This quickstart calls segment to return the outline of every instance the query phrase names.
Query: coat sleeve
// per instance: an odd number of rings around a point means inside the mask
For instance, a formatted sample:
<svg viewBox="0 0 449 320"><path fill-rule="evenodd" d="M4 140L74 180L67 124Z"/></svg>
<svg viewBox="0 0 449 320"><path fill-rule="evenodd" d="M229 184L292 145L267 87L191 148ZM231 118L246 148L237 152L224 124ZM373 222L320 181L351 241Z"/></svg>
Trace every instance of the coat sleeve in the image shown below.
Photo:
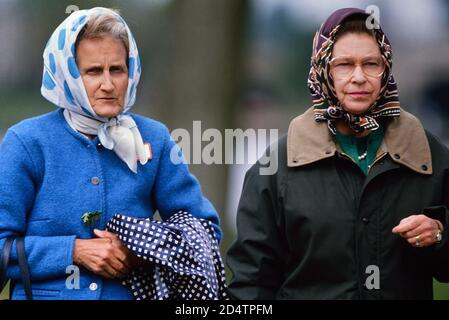
<svg viewBox="0 0 449 320"><path fill-rule="evenodd" d="M232 278L229 285L229 291L234 298L248 300L261 299L275 299L283 281L287 249L285 240L282 236L282 205L278 188L278 172L274 175L262 175L260 170L262 167L258 161L246 174L237 213L237 238L228 251L226 261L232 273Z"/></svg>
<svg viewBox="0 0 449 320"><path fill-rule="evenodd" d="M32 157L25 145L14 131L9 129L0 147L0 250L3 246L6 237L17 235L25 235L25 250L30 270L32 280L39 280L64 275L67 267L72 264L73 248L75 236L26 236L27 228L27 216L32 208L38 187L38 172ZM20 272L18 267L16 250L14 241L10 265L7 270L7 276L15 280L20 278Z"/></svg>
<svg viewBox="0 0 449 320"><path fill-rule="evenodd" d="M439 220L443 224L444 230L442 234L442 240L440 243L430 247L431 251L430 250L431 255L429 258L430 267L433 273L433 275L439 282L449 282L449 208L449 169L444 170L443 191L443 204L437 206L426 208L424 209L423 214L433 219Z"/></svg>
<svg viewBox="0 0 449 320"><path fill-rule="evenodd" d="M440 220L443 224L444 228L443 237L441 242L430 247L430 257L425 257L429 259L428 260L433 277L440 282L449 282L449 238L448 234L449 218L449 211L445 205L443 206L437 206L424 209L424 214L431 218Z"/></svg>
<svg viewBox="0 0 449 320"><path fill-rule="evenodd" d="M178 158L176 158L181 151L169 134L168 129L164 127L164 144L158 170L153 193L153 198L162 219L165 220L172 214L182 210L186 211L195 217L205 219L212 222L217 238L220 241L222 233L220 227L219 217L214 207L211 203L202 193L200 185L198 181L190 172L185 162L178 163ZM176 157L172 159L174 154Z"/></svg>

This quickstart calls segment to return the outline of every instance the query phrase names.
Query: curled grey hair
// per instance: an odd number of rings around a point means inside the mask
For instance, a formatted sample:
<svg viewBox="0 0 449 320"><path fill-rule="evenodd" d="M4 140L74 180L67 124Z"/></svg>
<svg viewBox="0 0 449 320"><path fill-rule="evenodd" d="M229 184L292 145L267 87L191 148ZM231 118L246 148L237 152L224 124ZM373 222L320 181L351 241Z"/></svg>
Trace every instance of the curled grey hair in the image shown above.
<svg viewBox="0 0 449 320"><path fill-rule="evenodd" d="M89 20L79 33L77 39L75 43L75 50L77 50L80 42L84 39L93 39L107 37L111 37L122 41L123 45L124 44L127 55L129 51L129 41L126 27L122 22L118 20L116 16L107 14L101 14L90 17ZM126 60L128 64L128 59L126 59Z"/></svg>

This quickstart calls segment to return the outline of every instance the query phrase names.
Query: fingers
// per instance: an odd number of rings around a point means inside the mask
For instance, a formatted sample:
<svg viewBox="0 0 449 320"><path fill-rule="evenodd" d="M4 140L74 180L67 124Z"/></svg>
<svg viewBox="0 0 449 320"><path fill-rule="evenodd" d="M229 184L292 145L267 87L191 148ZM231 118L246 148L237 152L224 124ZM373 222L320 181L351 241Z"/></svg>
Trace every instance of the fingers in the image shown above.
<svg viewBox="0 0 449 320"><path fill-rule="evenodd" d="M392 232L398 234L409 232L419 226L421 218L419 218L419 215L412 215L408 217L403 219L402 219L398 225L392 229Z"/></svg>
<svg viewBox="0 0 449 320"><path fill-rule="evenodd" d="M122 278L126 276L129 272L129 268L116 257L115 258L114 254L106 251L99 256L91 265L92 267L89 269L93 272L106 277L110 279L118 278Z"/></svg>
<svg viewBox="0 0 449 320"><path fill-rule="evenodd" d="M114 241L115 240L119 240L117 236L115 234L105 230L94 229L94 233L97 237L102 238L108 238Z"/></svg>
<svg viewBox="0 0 449 320"><path fill-rule="evenodd" d="M114 268L122 273L126 274L129 273L129 268L130 270L127 253L125 253L120 249L116 247L114 247L113 255L114 259L111 260L111 263Z"/></svg>
<svg viewBox="0 0 449 320"><path fill-rule="evenodd" d="M131 253L131 251L123 245L122 241L119 239L117 235L108 231L104 230L94 229L94 234L101 238L106 238L111 240L113 245L119 250L114 252L115 257L122 263L124 264L127 269L131 268L132 264L129 257Z"/></svg>
<svg viewBox="0 0 449 320"><path fill-rule="evenodd" d="M407 240L407 242L413 246L418 247L424 247L432 245L436 242L436 234L438 233L439 229L438 223L434 220L426 216L421 214L422 215L412 215L406 218L402 219L398 225L392 229L392 232L399 235Z"/></svg>
<svg viewBox="0 0 449 320"><path fill-rule="evenodd" d="M407 242L416 247L426 247L431 245L434 244L436 234L430 231L425 231L427 232L424 232L419 235L407 238Z"/></svg>
<svg viewBox="0 0 449 320"><path fill-rule="evenodd" d="M74 257L76 256L77 263L82 265L91 271L107 278L121 278L127 275L130 271L128 254L121 248L114 244L110 238L97 238L99 239L81 240L77 240L75 247ZM103 235L101 231L97 235Z"/></svg>
<svg viewBox="0 0 449 320"><path fill-rule="evenodd" d="M112 243L107 247L103 257L103 261L105 262L104 266L107 271L115 277L124 277L129 273L129 269L127 261L127 256L122 250Z"/></svg>
<svg viewBox="0 0 449 320"><path fill-rule="evenodd" d="M104 232L105 234L105 231L97 229L94 229L93 231L96 236L100 238L104 238L105 237Z"/></svg>
<svg viewBox="0 0 449 320"><path fill-rule="evenodd" d="M97 237L102 238L106 238L111 240L113 244L119 248L123 251L126 252L127 249L123 244L116 234L110 232L105 230L102 230L94 229L94 233Z"/></svg>
<svg viewBox="0 0 449 320"><path fill-rule="evenodd" d="M122 278L126 276L129 272L129 269L121 261L117 259L114 259L110 261L110 263L105 266L108 273L112 275L115 278Z"/></svg>
<svg viewBox="0 0 449 320"><path fill-rule="evenodd" d="M135 254L126 247L118 237L118 236L113 233L103 230L94 229L94 233L97 237L110 240L112 244L117 250L115 250L110 254L115 258L108 260L109 266L107 269L107 277L122 277L129 273L130 269L141 264L143 262Z"/></svg>
<svg viewBox="0 0 449 320"><path fill-rule="evenodd" d="M104 264L102 267L96 270L92 270L93 272L98 274L109 279L124 278L126 275L127 274L117 269L111 265L109 264Z"/></svg>
<svg viewBox="0 0 449 320"><path fill-rule="evenodd" d="M131 268L132 270L133 265L133 261L131 256L126 254L124 258L120 258L120 260L125 266L128 270L128 273Z"/></svg>
<svg viewBox="0 0 449 320"><path fill-rule="evenodd" d="M420 235L426 231L428 230L424 227L425 226L420 225L414 229L411 230L407 232L403 232L399 234L402 237L406 239L413 238Z"/></svg>

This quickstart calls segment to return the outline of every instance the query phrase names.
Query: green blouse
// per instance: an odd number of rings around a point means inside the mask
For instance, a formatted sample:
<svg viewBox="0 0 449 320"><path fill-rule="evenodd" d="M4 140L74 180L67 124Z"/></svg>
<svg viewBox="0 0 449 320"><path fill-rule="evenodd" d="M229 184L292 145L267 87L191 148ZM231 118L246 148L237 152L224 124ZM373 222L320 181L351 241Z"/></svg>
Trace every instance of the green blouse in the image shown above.
<svg viewBox="0 0 449 320"><path fill-rule="evenodd" d="M377 152L382 142L384 135L384 130L381 125L377 130L373 131L367 136L361 138L357 138L351 135L345 135L337 132L336 136L337 144L341 147L342 151L352 159L361 169L367 176L369 165L374 161Z"/></svg>

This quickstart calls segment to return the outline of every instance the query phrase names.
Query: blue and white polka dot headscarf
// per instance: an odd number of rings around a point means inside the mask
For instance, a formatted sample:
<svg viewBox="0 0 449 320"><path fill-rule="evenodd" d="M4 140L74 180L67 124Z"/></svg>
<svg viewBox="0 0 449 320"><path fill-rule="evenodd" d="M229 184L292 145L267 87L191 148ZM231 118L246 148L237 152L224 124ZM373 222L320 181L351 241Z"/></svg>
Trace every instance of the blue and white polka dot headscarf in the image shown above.
<svg viewBox="0 0 449 320"><path fill-rule="evenodd" d="M148 159L142 139L133 119L125 113L134 105L136 98L136 90L141 74L141 64L136 43L128 26L121 16L112 10L105 8L98 7L87 10L75 11L60 24L53 33L46 46L43 54L44 62L43 80L41 90L42 95L53 104L65 109L64 114L71 127L85 133L97 135L104 146L109 149L114 150L121 159L126 162L129 167L133 172L137 172L137 159L144 165ZM103 14L117 17L118 21L124 25L127 31L129 43L128 83L127 92L124 103L124 110L119 116L109 119L99 117L94 111L90 104L75 58L75 44L79 33L89 20L91 18ZM123 128L129 129L128 134L134 135L120 140L116 131L119 126L121 130L120 135L124 135ZM134 144L131 153L129 144ZM127 143L122 142L127 139Z"/></svg>
<svg viewBox="0 0 449 320"><path fill-rule="evenodd" d="M97 117L90 104L75 59L75 44L78 34L88 21L90 17L100 14L106 14L116 16L119 21L124 24L127 30L129 42L129 76L127 94L125 100L125 107L124 112L128 111L135 103L136 95L136 88L140 80L141 70L140 60L136 43L129 28L124 20L115 11L105 8L97 7L87 10L75 11L60 24L54 32L48 42L43 54L44 62L44 69L43 82L41 90L42 95L51 102L60 107L71 110L79 114L95 118Z"/></svg>

